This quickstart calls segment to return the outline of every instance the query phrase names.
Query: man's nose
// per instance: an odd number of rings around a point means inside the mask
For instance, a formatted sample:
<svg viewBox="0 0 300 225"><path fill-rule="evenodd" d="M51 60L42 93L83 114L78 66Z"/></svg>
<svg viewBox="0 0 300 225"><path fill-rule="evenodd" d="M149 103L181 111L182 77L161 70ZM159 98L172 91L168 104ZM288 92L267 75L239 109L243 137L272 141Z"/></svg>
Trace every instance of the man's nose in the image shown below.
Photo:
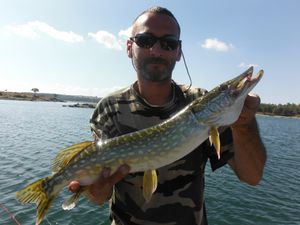
<svg viewBox="0 0 300 225"><path fill-rule="evenodd" d="M159 41L158 41L149 49L151 54L156 55L161 55L161 53L162 49Z"/></svg>

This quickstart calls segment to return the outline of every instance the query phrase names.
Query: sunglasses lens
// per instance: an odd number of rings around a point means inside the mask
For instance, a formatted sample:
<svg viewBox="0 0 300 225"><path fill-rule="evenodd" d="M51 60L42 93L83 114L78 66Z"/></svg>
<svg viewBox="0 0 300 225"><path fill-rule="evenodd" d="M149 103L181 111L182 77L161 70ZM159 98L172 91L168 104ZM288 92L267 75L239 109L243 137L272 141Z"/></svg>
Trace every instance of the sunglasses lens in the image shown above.
<svg viewBox="0 0 300 225"><path fill-rule="evenodd" d="M160 42L161 48L165 50L171 51L177 49L179 44L179 41L175 39L170 37L167 37L160 40Z"/></svg>
<svg viewBox="0 0 300 225"><path fill-rule="evenodd" d="M134 39L136 44L139 46L139 47L148 49L152 47L156 42L157 41L155 37L148 35L137 35Z"/></svg>
<svg viewBox="0 0 300 225"><path fill-rule="evenodd" d="M180 41L177 39L171 36L170 36L159 38L149 34L139 34L134 37L130 39L135 42L139 47L148 49L151 48L158 40L160 43L160 45L163 50L171 51L177 49L179 45Z"/></svg>

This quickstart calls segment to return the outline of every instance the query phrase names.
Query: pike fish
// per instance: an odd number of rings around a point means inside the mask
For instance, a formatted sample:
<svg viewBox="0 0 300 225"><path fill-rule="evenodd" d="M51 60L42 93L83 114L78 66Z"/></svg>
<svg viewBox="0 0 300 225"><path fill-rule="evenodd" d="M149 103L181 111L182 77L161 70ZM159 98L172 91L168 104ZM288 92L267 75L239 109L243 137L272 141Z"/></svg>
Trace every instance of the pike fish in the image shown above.
<svg viewBox="0 0 300 225"><path fill-rule="evenodd" d="M59 152L54 160L52 168L53 175L38 180L17 192L16 197L19 202L24 203L36 203L37 207L36 224L40 224L54 199L58 196L59 192L73 180L79 181L81 185L86 186L94 183L103 169L110 168L113 173L121 164L128 164L131 168L130 172L144 172L143 185L143 195L146 202L150 201L158 183L156 169L169 164L187 155L208 138L215 147L218 157L220 157L220 142L217 128L221 126L227 126L235 122L238 118L241 112L246 96L254 87L259 81L263 75L263 70L260 70L256 76L252 78L253 70L252 66L243 73L235 78L221 84L207 93L207 94L193 101L171 118L159 124L152 127L103 141L94 142L90 141L79 143L63 149ZM63 207L65 209L73 208L81 193L84 189L83 189L64 202Z"/></svg>

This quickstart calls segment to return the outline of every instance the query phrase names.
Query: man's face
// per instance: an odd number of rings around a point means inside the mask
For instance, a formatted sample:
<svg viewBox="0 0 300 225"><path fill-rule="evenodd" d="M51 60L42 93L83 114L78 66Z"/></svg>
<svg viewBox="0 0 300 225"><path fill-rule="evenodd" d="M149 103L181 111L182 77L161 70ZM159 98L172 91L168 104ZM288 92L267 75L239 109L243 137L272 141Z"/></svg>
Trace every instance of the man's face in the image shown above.
<svg viewBox="0 0 300 225"><path fill-rule="evenodd" d="M181 52L181 46L173 50L166 50L162 48L158 40L152 47L148 48L144 48L140 47L135 43L131 39L127 43L127 48L128 56L132 58L133 62L139 77L149 81L158 82L170 79L172 75L172 72L176 63L176 61L180 60ZM153 13L147 13L141 16L140 16L134 25L133 29L132 38L138 34L147 34L151 35L155 37L163 37L170 36L177 41L179 38L179 33L177 25L175 21L170 17L166 15Z"/></svg>

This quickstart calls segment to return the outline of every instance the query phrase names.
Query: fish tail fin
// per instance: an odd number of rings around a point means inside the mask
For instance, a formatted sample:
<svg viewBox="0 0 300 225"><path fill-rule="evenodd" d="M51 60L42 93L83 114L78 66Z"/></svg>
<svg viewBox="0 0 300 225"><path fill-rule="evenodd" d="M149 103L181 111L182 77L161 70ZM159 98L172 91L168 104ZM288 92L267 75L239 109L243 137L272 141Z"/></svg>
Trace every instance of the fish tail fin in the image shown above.
<svg viewBox="0 0 300 225"><path fill-rule="evenodd" d="M35 203L37 204L37 208L36 225L40 224L43 218L46 214L51 205L52 202L56 195L48 191L47 189L51 190L48 184L47 184L49 180L51 177L48 177L41 179L27 186L23 189L17 192L16 195L16 199L23 204L30 203Z"/></svg>

